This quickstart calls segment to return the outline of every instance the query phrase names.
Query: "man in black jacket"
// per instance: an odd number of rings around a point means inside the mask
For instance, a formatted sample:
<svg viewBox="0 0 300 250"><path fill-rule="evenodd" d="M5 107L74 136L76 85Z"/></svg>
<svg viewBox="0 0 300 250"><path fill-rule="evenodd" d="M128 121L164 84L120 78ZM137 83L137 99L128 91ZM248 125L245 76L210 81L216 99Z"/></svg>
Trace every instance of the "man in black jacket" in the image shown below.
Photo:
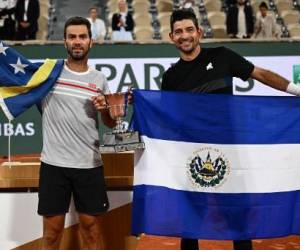
<svg viewBox="0 0 300 250"><path fill-rule="evenodd" d="M17 1L16 10L16 19L18 23L17 32L17 40L32 40L36 39L36 34L38 30L38 20L40 13L40 8L38 0L19 0Z"/></svg>
<svg viewBox="0 0 300 250"><path fill-rule="evenodd" d="M237 0L237 4L229 6L228 10L226 23L227 29L227 34L232 38L250 38L254 31L254 22L253 11L251 5L245 0Z"/></svg>
<svg viewBox="0 0 300 250"><path fill-rule="evenodd" d="M134 22L132 16L127 10L127 5L125 0L119 0L118 4L119 12L115 13L114 14L112 18L112 29L113 33L112 36L112 40L132 40L132 36L131 32L133 32L134 26Z"/></svg>

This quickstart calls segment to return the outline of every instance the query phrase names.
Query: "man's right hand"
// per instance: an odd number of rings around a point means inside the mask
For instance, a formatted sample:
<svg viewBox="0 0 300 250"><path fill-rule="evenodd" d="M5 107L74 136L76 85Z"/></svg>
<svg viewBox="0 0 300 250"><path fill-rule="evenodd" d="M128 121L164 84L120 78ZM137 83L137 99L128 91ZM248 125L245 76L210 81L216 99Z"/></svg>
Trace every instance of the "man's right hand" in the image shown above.
<svg viewBox="0 0 300 250"><path fill-rule="evenodd" d="M108 111L107 106L107 105L104 95L97 95L99 96L95 96L91 97L91 100L94 106L99 112L103 113Z"/></svg>

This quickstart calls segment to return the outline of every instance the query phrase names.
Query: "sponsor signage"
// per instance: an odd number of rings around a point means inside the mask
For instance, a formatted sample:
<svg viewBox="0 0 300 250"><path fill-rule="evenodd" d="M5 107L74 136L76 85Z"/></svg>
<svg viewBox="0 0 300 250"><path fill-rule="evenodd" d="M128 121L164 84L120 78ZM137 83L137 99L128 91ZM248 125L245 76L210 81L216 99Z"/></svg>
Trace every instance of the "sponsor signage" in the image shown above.
<svg viewBox="0 0 300 250"><path fill-rule="evenodd" d="M125 92L130 87L142 89L149 89L156 90L160 89L163 73L173 64L177 62L178 58L174 57L164 58L109 58L105 59L95 58L89 60L89 65L97 70L101 70L107 79L109 87L112 93L117 92ZM1 112L0 115L0 155L7 155L7 140L8 136L14 138L13 143L12 154L33 153L38 153L41 149L41 141L40 114L35 109L22 115L22 119L17 119L10 125ZM296 83L300 83L300 56L264 56L260 57L245 57L256 66L268 69L275 72ZM245 82L237 78L233 78L233 89L235 95L287 95L286 93L275 90L252 79L249 79ZM101 126L100 131L108 131ZM35 62L42 60L31 60Z"/></svg>

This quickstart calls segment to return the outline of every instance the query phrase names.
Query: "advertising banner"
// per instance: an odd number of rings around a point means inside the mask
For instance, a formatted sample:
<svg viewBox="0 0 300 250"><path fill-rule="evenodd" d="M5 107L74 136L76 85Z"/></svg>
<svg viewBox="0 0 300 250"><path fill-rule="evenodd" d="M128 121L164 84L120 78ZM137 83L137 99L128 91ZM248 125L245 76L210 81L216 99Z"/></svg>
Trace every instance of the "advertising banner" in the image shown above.
<svg viewBox="0 0 300 250"><path fill-rule="evenodd" d="M104 73L107 78L110 89L112 93L117 92L124 92L130 87L142 89L149 89L156 90L160 89L163 73L173 64L179 59L176 57L161 58L94 58L89 60L89 65L93 68L100 70ZM13 121L10 125L1 111L0 116L0 155L8 155L8 137L11 136L11 154L40 153L42 143L41 138L41 116L35 107L34 107ZM290 80L300 84L300 56L258 56L253 57L245 57L257 66L268 69L281 75ZM286 93L278 91L251 79L245 82L234 77L233 84L233 90L235 95L287 95ZM30 61L37 62L42 60L32 60ZM99 130L103 132L103 126Z"/></svg>

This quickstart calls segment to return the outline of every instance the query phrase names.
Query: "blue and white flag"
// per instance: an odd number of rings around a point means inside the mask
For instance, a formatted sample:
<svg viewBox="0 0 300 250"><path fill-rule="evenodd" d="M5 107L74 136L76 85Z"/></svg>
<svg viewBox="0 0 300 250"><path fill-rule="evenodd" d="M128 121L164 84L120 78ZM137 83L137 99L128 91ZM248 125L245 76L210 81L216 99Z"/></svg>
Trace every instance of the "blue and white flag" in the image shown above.
<svg viewBox="0 0 300 250"><path fill-rule="evenodd" d="M63 60L55 60L47 59L42 63L32 63L17 52L0 41L0 104L7 118L11 120L35 104L38 104L48 93L52 88L62 69L63 65Z"/></svg>
<svg viewBox="0 0 300 250"><path fill-rule="evenodd" d="M276 237L300 233L300 98L292 97L247 97L224 95L202 94L140 90L134 92L134 110L133 123L134 129L139 131L145 144L145 150L136 157L134 175L133 222L133 234L145 233L156 235L174 236L198 239L247 239Z"/></svg>

